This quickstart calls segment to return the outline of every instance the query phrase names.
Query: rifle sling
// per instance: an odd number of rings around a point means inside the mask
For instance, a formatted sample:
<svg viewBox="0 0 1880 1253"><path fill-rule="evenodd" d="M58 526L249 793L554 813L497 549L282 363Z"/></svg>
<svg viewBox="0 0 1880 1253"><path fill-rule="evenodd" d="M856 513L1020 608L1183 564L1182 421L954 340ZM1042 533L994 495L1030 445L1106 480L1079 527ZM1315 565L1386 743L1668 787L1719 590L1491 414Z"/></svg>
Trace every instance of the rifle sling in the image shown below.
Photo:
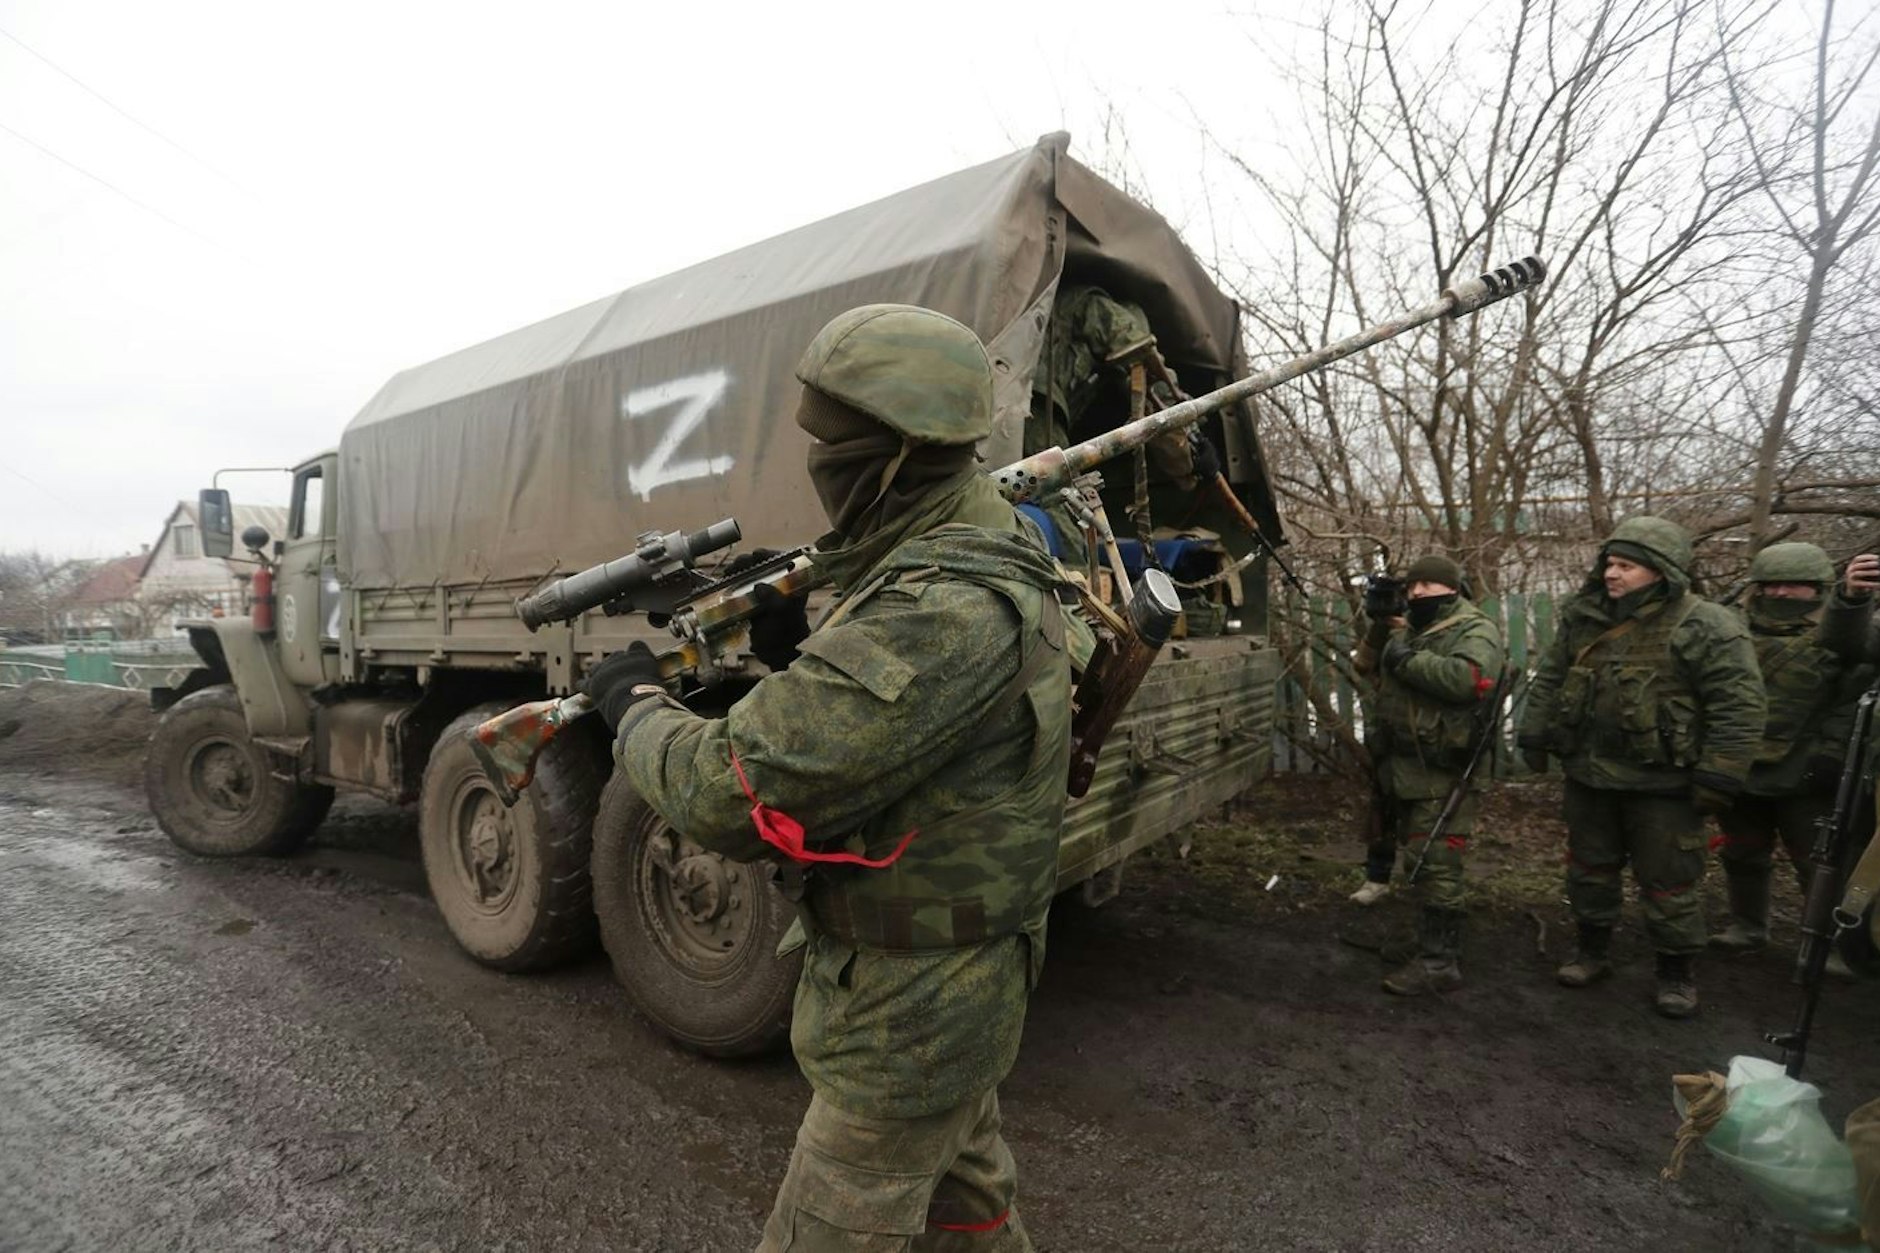
<svg viewBox="0 0 1880 1253"><path fill-rule="evenodd" d="M1880 836L1870 839L1862 856L1848 877L1837 914L1843 919L1860 919L1880 889Z"/></svg>
<svg viewBox="0 0 1880 1253"><path fill-rule="evenodd" d="M1578 666L1584 665L1588 656L1601 645L1617 639L1628 633L1637 625L1638 619L1635 615L1616 625L1609 628L1578 651L1575 656L1573 665Z"/></svg>

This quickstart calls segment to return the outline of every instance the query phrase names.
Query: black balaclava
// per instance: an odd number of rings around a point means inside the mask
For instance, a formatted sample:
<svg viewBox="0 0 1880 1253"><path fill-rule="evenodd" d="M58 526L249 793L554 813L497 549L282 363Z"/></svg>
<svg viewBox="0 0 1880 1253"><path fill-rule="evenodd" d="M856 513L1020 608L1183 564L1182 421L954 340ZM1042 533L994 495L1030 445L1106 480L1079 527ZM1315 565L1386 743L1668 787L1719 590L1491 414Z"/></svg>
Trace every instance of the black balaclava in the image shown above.
<svg viewBox="0 0 1880 1253"><path fill-rule="evenodd" d="M1459 593L1452 592L1443 594L1410 599L1407 604L1406 618L1412 629L1421 630L1426 628L1440 618L1447 607L1456 603L1459 598Z"/></svg>

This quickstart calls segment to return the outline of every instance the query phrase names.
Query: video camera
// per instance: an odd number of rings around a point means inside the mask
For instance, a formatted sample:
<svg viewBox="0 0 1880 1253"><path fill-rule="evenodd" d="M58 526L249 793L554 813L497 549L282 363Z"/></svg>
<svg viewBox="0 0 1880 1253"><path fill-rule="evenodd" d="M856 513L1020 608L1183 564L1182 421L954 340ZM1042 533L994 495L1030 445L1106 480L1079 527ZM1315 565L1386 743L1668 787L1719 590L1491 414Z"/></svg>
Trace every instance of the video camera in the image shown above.
<svg viewBox="0 0 1880 1253"><path fill-rule="evenodd" d="M1375 620L1381 620L1405 615L1408 607L1407 586L1405 579L1384 574L1374 574L1366 577L1364 584L1363 607L1367 616Z"/></svg>

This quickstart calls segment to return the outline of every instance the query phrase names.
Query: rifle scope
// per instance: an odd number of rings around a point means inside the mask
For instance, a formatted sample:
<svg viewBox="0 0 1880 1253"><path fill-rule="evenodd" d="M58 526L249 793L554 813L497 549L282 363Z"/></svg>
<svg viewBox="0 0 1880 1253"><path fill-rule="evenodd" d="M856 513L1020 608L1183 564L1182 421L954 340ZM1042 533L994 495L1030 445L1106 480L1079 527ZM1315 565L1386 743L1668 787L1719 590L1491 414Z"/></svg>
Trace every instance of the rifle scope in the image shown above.
<svg viewBox="0 0 1880 1253"><path fill-rule="evenodd" d="M635 589L669 577L707 555L739 542L742 533L736 519L729 517L689 534L677 531L662 536L650 531L641 536L635 552L554 582L541 591L517 600L515 613L532 632L547 622L571 620L587 610L607 603Z"/></svg>

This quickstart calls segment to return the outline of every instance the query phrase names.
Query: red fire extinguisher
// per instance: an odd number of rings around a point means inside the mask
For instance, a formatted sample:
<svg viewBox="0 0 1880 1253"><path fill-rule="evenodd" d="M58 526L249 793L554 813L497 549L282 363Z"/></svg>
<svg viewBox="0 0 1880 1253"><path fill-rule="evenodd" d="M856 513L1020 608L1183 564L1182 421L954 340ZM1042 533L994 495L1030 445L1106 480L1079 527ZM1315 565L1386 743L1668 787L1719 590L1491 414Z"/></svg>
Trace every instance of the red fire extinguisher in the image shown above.
<svg viewBox="0 0 1880 1253"><path fill-rule="evenodd" d="M251 592L252 596L251 620L257 633L264 636L273 634L275 627L275 599L273 589L273 570L263 562L252 576Z"/></svg>

